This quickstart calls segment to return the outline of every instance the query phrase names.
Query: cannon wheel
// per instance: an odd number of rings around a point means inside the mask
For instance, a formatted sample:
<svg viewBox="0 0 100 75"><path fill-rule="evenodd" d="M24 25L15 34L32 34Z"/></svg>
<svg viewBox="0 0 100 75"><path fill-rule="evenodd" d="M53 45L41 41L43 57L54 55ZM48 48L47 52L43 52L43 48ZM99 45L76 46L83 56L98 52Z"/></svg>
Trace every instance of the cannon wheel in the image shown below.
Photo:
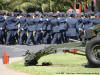
<svg viewBox="0 0 100 75"><path fill-rule="evenodd" d="M89 62L90 63L94 65L95 66L100 66L100 37L96 37L94 38L86 44L86 56Z"/></svg>

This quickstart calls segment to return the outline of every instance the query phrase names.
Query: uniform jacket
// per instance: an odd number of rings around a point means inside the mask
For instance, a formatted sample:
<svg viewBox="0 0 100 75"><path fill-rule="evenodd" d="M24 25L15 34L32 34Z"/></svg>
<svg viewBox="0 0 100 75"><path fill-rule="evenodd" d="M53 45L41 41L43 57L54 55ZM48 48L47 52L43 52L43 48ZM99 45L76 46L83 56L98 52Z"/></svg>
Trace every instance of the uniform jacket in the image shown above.
<svg viewBox="0 0 100 75"><path fill-rule="evenodd" d="M78 25L78 20L74 18L67 18L66 22L67 20L68 29L66 33L67 36L72 36L70 37L74 36L77 36L78 32L77 28L76 28Z"/></svg>
<svg viewBox="0 0 100 75"><path fill-rule="evenodd" d="M62 31L62 30L66 31L68 27L66 22L66 18L62 17L60 18L58 18L59 24L59 30Z"/></svg>
<svg viewBox="0 0 100 75"><path fill-rule="evenodd" d="M34 20L36 27L37 32L38 31L42 30L43 26L43 19L40 17L35 17Z"/></svg>
<svg viewBox="0 0 100 75"><path fill-rule="evenodd" d="M43 20L43 23L42 30L45 31L47 30L48 20L48 19L49 18L45 17L41 19Z"/></svg>
<svg viewBox="0 0 100 75"><path fill-rule="evenodd" d="M6 22L6 29L9 30L18 30L18 28L19 20L15 17L8 17L5 22Z"/></svg>
<svg viewBox="0 0 100 75"><path fill-rule="evenodd" d="M35 31L36 29L36 27L35 22L33 18L28 17L26 20L27 24L27 27L28 31Z"/></svg>
<svg viewBox="0 0 100 75"><path fill-rule="evenodd" d="M93 26L93 23L91 19L89 18L85 18L83 19L83 23L84 27L83 25L84 30L86 30Z"/></svg>
<svg viewBox="0 0 100 75"><path fill-rule="evenodd" d="M20 25L20 30L26 30L27 28L26 17L22 17L19 19Z"/></svg>
<svg viewBox="0 0 100 75"><path fill-rule="evenodd" d="M97 18L93 19L93 25L95 25L100 24L100 18Z"/></svg>
<svg viewBox="0 0 100 75"><path fill-rule="evenodd" d="M5 23L5 18L2 16L0 16L0 30L6 29L5 28L6 24Z"/></svg>
<svg viewBox="0 0 100 75"><path fill-rule="evenodd" d="M55 19L51 20L51 23L52 29L54 33L59 32L60 32L59 27L59 20L57 18L53 18Z"/></svg>
<svg viewBox="0 0 100 75"><path fill-rule="evenodd" d="M47 17L47 24L46 22L47 26L47 30L46 28L47 31L52 30L53 24L52 26L52 21L55 19L53 17L49 17L48 19Z"/></svg>

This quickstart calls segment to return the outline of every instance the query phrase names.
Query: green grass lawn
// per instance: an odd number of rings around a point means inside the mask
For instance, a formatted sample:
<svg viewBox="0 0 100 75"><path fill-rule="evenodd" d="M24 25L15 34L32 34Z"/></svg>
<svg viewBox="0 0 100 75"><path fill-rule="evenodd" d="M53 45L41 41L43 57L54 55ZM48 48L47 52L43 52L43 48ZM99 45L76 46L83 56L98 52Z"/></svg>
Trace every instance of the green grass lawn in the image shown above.
<svg viewBox="0 0 100 75"><path fill-rule="evenodd" d="M29 67L24 66L24 60L19 61L9 64L8 66L13 69L24 72L29 73L35 75L98 75L96 74L65 74L67 73L98 73L100 72L100 68L86 68L85 66L81 66L86 63L87 63L87 60L85 56L78 55L69 53L58 53L56 54L51 54L40 58L40 60L38 62L37 66L27 66ZM81 45L80 43L72 43L72 44L71 43L67 44L57 45L54 47L59 48L57 47L62 48L66 46L70 48L71 47L77 47ZM53 65L49 66L41 66L42 62L52 62ZM64 73L64 74L60 74L60 73Z"/></svg>
<svg viewBox="0 0 100 75"><path fill-rule="evenodd" d="M69 43L60 44L56 45L52 45L56 48L70 48L77 47L81 47L82 45L82 43L80 42L71 42Z"/></svg>
<svg viewBox="0 0 100 75"><path fill-rule="evenodd" d="M62 75L60 74L56 74L59 73L63 72L66 73L96 73L100 72L100 68L87 68L81 65L88 62L87 61L87 60L85 56L76 55L68 53L60 53L56 54L52 54L47 56L42 57L38 62L38 65L37 66L33 66L25 67L24 64L24 60L19 61L8 65L9 67L19 71L22 71L28 73L39 75ZM46 61L47 63L48 61L53 63L53 65L51 66L41 66L41 63ZM68 75L66 74L61 74L64 75ZM81 75L85 75L83 74L78 74ZM84 74L87 75L89 74Z"/></svg>

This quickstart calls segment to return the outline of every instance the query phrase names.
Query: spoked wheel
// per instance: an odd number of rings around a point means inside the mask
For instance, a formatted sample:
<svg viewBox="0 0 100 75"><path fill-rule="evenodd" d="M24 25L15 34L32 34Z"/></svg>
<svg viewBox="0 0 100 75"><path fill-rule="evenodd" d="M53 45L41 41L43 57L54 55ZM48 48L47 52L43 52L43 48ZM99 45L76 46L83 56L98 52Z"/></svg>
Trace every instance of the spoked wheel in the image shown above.
<svg viewBox="0 0 100 75"><path fill-rule="evenodd" d="M94 65L95 66L100 66L100 37L97 37L93 39L87 43L86 48L86 56L89 62L90 63Z"/></svg>

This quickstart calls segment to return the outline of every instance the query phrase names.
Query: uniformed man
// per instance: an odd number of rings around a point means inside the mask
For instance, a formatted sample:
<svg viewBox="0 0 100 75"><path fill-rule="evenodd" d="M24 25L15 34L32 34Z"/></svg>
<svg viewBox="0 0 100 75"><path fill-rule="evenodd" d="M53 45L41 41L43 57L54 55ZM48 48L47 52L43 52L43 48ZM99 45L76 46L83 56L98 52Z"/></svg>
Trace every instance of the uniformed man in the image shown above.
<svg viewBox="0 0 100 75"><path fill-rule="evenodd" d="M86 31L90 28L93 27L93 23L90 17L91 15L89 13L85 13L85 18L83 20L83 25L84 35L82 41L85 42L87 34L86 35Z"/></svg>
<svg viewBox="0 0 100 75"><path fill-rule="evenodd" d="M55 18L51 17L53 16L53 12L49 12L47 15L46 19L45 17L44 25L46 26L46 30L45 35L43 41L45 44L50 44L52 39L52 26L51 21Z"/></svg>
<svg viewBox="0 0 100 75"><path fill-rule="evenodd" d="M95 18L96 17L93 22L93 24L95 24L92 28L92 29L98 37L99 35L100 37L100 12L99 12L95 14Z"/></svg>
<svg viewBox="0 0 100 75"><path fill-rule="evenodd" d="M53 16L54 18L51 22L53 34L53 38L51 42L51 44L60 44L61 42L61 34L59 28L59 22L58 17L59 13L55 13Z"/></svg>
<svg viewBox="0 0 100 75"><path fill-rule="evenodd" d="M26 45L30 45L31 41L34 45L34 42L33 31L37 30L36 29L35 23L33 17L33 13L28 13L26 21L27 23L28 36L27 38Z"/></svg>
<svg viewBox="0 0 100 75"><path fill-rule="evenodd" d="M69 38L77 40L78 39L78 35L77 37L78 33L79 33L77 28L76 28L78 25L78 21L79 20L75 19L75 12L73 10L70 14L70 17L66 19L68 27L68 31L67 29L66 34L67 38Z"/></svg>
<svg viewBox="0 0 100 75"><path fill-rule="evenodd" d="M46 38L47 31L48 19L48 13L46 12L44 13L43 22L43 28L42 29L43 33L43 37L42 41L44 42L41 43L47 43L45 42L44 41L45 36Z"/></svg>
<svg viewBox="0 0 100 75"><path fill-rule="evenodd" d="M93 26L93 22L92 22L90 13L85 13L85 18L83 20L84 30L86 30Z"/></svg>
<svg viewBox="0 0 100 75"><path fill-rule="evenodd" d="M100 12L98 12L95 14L95 18L93 20L93 25L95 25L100 24Z"/></svg>
<svg viewBox="0 0 100 75"><path fill-rule="evenodd" d="M67 41L66 37L66 33L67 27L68 27L66 22L65 13L59 13L58 22L59 20L59 27L61 35L61 43L66 43Z"/></svg>
<svg viewBox="0 0 100 75"><path fill-rule="evenodd" d="M78 36L78 40L81 41L82 41L82 37L84 32L83 29L83 20L81 16L81 14L77 14L76 18L78 21L78 25L76 27L79 33ZM83 15L83 14L82 13L82 15Z"/></svg>
<svg viewBox="0 0 100 75"><path fill-rule="evenodd" d="M18 33L17 35L18 28L19 20L15 17L14 12L11 12L9 18L8 16L5 22L6 24L7 36L6 41L6 45L13 44L15 44L16 43L18 38Z"/></svg>
<svg viewBox="0 0 100 75"><path fill-rule="evenodd" d="M21 16L19 20L20 24L20 31L19 34L20 32L19 36L20 34L19 39L19 44L22 45L26 43L27 35L27 27L26 18L27 14L24 12L20 15L22 15L22 18Z"/></svg>
<svg viewBox="0 0 100 75"><path fill-rule="evenodd" d="M43 24L42 13L38 12L37 13L36 11L34 20L36 27L36 34L34 40L36 45L39 44L43 43L42 42L42 38L43 36L42 32Z"/></svg>
<svg viewBox="0 0 100 75"><path fill-rule="evenodd" d="M5 19L3 15L4 15L4 12L1 11L0 14L0 44L4 44L5 40L5 28L6 24L5 23Z"/></svg>

